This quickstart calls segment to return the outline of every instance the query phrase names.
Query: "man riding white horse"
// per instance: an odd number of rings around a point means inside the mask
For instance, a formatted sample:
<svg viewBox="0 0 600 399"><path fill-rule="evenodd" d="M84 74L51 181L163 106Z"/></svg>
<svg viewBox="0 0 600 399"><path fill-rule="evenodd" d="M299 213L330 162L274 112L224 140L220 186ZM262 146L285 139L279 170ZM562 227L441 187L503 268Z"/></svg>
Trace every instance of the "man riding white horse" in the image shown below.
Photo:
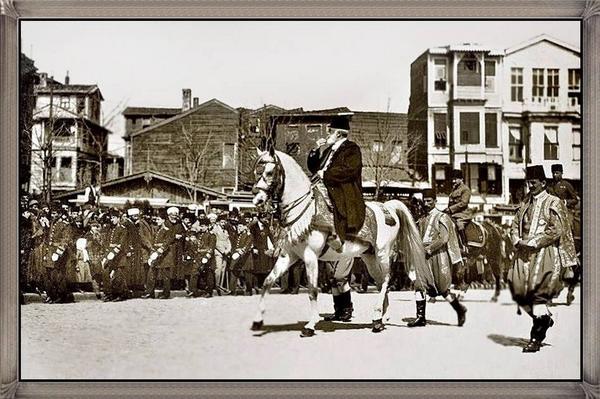
<svg viewBox="0 0 600 399"><path fill-rule="evenodd" d="M317 147L309 152L307 165L319 189L324 190L324 197L329 199L333 215L334 227L327 240L327 244L337 252L341 252L344 243L349 235L358 234L365 221L366 206L362 194L362 158L361 151L358 145L347 138L350 129L348 117L336 117L328 128L328 137L317 140ZM341 282L333 284L334 315L329 320L350 321L353 311L349 284Z"/></svg>

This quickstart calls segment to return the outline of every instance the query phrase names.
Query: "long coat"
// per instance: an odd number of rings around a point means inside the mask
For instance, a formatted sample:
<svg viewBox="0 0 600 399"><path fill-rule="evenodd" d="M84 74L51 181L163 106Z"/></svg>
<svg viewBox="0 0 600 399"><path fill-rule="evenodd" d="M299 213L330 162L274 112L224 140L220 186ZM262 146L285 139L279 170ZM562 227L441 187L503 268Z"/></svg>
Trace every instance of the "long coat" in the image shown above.
<svg viewBox="0 0 600 399"><path fill-rule="evenodd" d="M362 157L360 148L356 143L346 140L339 147L329 155L326 151L322 156L320 150L312 150L308 155L307 165L312 174L324 168L323 179L333 206L334 221L337 234L344 241L349 233L357 233L364 224L366 208L362 193ZM328 155L331 159L327 160Z"/></svg>
<svg viewBox="0 0 600 399"><path fill-rule="evenodd" d="M249 225L250 234L252 239L252 271L256 274L269 274L274 264L274 260L268 253L269 249L268 240L270 239L273 244L274 242L273 238L270 235L268 226L263 224L263 228L261 229L258 222L254 222Z"/></svg>
<svg viewBox="0 0 600 399"><path fill-rule="evenodd" d="M563 288L561 278L565 268L575 266L577 261L566 208L560 199L544 191L535 197L528 195L518 210L511 228L511 240L515 245L521 240L525 240L528 246L517 246L513 265L508 274L508 284L514 300L521 306L546 303Z"/></svg>
<svg viewBox="0 0 600 399"><path fill-rule="evenodd" d="M172 223L167 220L156 233L153 246L155 251L160 254L154 266L158 268L174 268L180 260L180 251L179 253L181 239L183 238L184 230L181 223Z"/></svg>
<svg viewBox="0 0 600 399"><path fill-rule="evenodd" d="M74 242L72 239L71 226L68 222L62 219L57 219L50 227L48 239L48 243L45 260L45 267L51 269L58 268L64 272L68 271L66 269L69 264L69 260L73 250ZM52 258L53 253L58 255L58 260L53 262Z"/></svg>
<svg viewBox="0 0 600 399"><path fill-rule="evenodd" d="M419 220L419 228L422 239L425 248L430 255L428 261L432 271L437 292L441 295L445 295L449 290L451 282L451 269L452 265L462 260L455 231L449 216L435 208L425 216Z"/></svg>
<svg viewBox="0 0 600 399"><path fill-rule="evenodd" d="M199 269L210 270L214 271L215 267L215 258L214 254L216 245L216 238L214 234L209 231L198 233L195 243L194 258L195 266ZM203 263L203 259L206 259L206 263Z"/></svg>

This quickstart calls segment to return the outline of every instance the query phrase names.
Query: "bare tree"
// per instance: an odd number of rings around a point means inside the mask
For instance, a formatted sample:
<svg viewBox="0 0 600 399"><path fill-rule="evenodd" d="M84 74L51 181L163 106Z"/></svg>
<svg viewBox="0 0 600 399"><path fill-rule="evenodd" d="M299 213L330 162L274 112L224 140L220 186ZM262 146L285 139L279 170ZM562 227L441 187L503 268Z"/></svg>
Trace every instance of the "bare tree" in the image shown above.
<svg viewBox="0 0 600 399"><path fill-rule="evenodd" d="M93 174L97 175L96 183L101 190L102 183L106 180L107 162L110 157L110 153L108 149L110 127L114 124L117 118L122 112L125 107L127 100L122 100L106 115L102 111L102 120L100 125L105 131L99 131L95 133L99 128L93 126L82 114L79 115L83 128L84 142L88 145L93 157L82 160L86 163L82 168L78 176L78 185L82 186L88 184L91 180L89 176Z"/></svg>
<svg viewBox="0 0 600 399"><path fill-rule="evenodd" d="M180 138L182 142L181 151L181 162L179 176L181 179L189 182L194 186L202 185L206 182L209 166L219 158L219 153L215 149L219 142L218 138L211 129L196 125L191 120L187 123L181 122L179 126ZM190 200L195 203L198 201L196 188L191 187L187 189Z"/></svg>
<svg viewBox="0 0 600 399"><path fill-rule="evenodd" d="M383 188L392 182L402 180L408 176L413 182L421 178L415 170L414 165L410 165L410 160L414 158L422 142L422 136L408 134L405 138L399 124L394 119L394 115L390 113L388 104L388 111L377 116L373 129L365 129L365 131L356 131L352 133L352 138L363 150L363 175L366 180L372 180L375 185L375 199L382 200Z"/></svg>

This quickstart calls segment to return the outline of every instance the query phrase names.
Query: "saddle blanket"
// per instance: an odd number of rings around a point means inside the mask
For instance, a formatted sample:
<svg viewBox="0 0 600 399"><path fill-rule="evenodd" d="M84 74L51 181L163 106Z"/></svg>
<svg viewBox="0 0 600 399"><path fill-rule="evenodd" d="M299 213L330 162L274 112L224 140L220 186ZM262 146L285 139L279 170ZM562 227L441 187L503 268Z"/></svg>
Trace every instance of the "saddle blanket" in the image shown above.
<svg viewBox="0 0 600 399"><path fill-rule="evenodd" d="M465 236L467 240L467 245L480 248L484 246L486 237L486 233L485 228L481 224L477 222L472 221L466 225L465 230Z"/></svg>
<svg viewBox="0 0 600 399"><path fill-rule="evenodd" d="M328 206L325 197L328 193L322 193L322 191L315 187L313 190L316 204L316 212L312 219L310 227L315 230L321 231L327 234L331 234L335 231L334 226L334 218L332 210ZM364 224L358 233L358 234L348 236L348 239L352 241L361 241L370 245L375 246L377 235L377 224L375 216L372 210L367 206Z"/></svg>

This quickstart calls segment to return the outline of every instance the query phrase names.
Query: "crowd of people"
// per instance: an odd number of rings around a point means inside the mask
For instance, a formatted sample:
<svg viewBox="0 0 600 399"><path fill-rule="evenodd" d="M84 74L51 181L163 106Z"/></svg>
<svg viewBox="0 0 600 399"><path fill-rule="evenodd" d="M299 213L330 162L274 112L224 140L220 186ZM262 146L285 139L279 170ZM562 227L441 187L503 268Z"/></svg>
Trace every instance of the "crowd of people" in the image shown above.
<svg viewBox="0 0 600 399"><path fill-rule="evenodd" d="M136 203L120 208L104 208L88 205L74 207L58 201L47 204L23 195L21 203L20 238L20 284L22 292L42 295L46 303L65 303L74 301L74 292L94 292L98 298L107 301L120 301L135 297L154 298L156 289L162 290L157 298L169 298L171 289L185 290L188 297L210 297L214 295L251 295L258 292L264 279L273 267L276 255L276 242L268 215L261 213L241 213L235 208L231 212L215 210L208 213L194 207L171 207L164 209L151 209L148 204ZM298 294L300 287L306 285L304 268L300 261L279 281L280 293ZM359 261L354 266L353 280L357 291L366 291L370 282L365 265ZM394 278L397 288L407 288L410 283L400 264L396 264ZM325 293L330 289L327 274L328 268L323 264L321 268L320 287Z"/></svg>

